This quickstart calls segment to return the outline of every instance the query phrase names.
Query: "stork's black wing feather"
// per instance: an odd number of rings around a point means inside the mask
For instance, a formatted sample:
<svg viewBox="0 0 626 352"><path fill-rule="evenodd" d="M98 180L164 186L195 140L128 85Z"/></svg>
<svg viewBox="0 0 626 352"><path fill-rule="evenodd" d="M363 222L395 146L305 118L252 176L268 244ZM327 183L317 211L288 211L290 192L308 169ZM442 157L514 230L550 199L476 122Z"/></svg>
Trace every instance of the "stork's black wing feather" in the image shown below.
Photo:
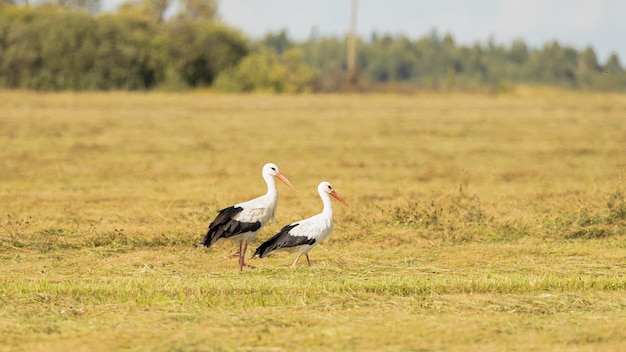
<svg viewBox="0 0 626 352"><path fill-rule="evenodd" d="M261 226L260 220L252 223L248 222L242 222L232 219L235 217L244 209L240 207L231 206L231 207L226 208L219 211L217 216L209 226L208 230L201 243L201 245L208 247L212 245L221 238L226 238L247 232L251 232L259 230Z"/></svg>
<svg viewBox="0 0 626 352"><path fill-rule="evenodd" d="M277 233L257 248L254 254L254 257L258 256L262 258L274 250L282 248L295 247L302 245L312 245L317 241L313 238L309 238L305 236L294 236L289 233L292 229L300 224L296 223L295 224L291 224L284 227Z"/></svg>

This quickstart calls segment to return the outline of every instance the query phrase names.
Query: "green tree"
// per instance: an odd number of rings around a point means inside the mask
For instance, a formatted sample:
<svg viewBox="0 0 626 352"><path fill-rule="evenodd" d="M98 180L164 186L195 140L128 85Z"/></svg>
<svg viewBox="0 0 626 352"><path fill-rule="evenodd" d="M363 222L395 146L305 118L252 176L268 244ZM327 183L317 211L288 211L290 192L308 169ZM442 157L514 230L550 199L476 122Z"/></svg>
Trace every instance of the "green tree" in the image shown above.
<svg viewBox="0 0 626 352"><path fill-rule="evenodd" d="M214 19L217 13L217 6L214 0L180 0L181 8L180 12L178 13L178 17L190 20L210 20Z"/></svg>
<svg viewBox="0 0 626 352"><path fill-rule="evenodd" d="M247 42L241 33L223 25L216 21L194 21L183 18L178 18L169 23L167 29L167 45L174 69L181 78L190 86L209 86L221 71L235 66L248 52Z"/></svg>
<svg viewBox="0 0 626 352"><path fill-rule="evenodd" d="M536 82L543 83L550 83L564 85L568 87L576 87L577 81L578 54L576 50L571 48L561 46L558 42L554 41L544 45L544 47L530 55L528 65L530 79Z"/></svg>
<svg viewBox="0 0 626 352"><path fill-rule="evenodd" d="M95 63L95 54L98 41L96 34L97 22L92 16L84 12L79 12L50 8L52 9L38 11L31 24L35 34L34 42L38 46L39 56L36 73L28 86L38 89L73 89L77 90L84 89L95 89L97 85L95 76L91 70Z"/></svg>
<svg viewBox="0 0 626 352"><path fill-rule="evenodd" d="M159 24L163 23L165 19L165 13L170 4L170 0L141 0L137 2L128 1L122 4L118 9L118 14L123 15L143 16L152 21Z"/></svg>
<svg viewBox="0 0 626 352"><path fill-rule="evenodd" d="M618 73L623 72L623 68L622 67L619 59L616 53L612 53L603 68L606 72L611 73Z"/></svg>
<svg viewBox="0 0 626 352"><path fill-rule="evenodd" d="M296 49L292 49L286 52L284 60L279 57L277 53L262 46L256 51L242 59L238 66L221 74L215 82L215 87L220 90L230 92L260 92L283 93L299 93L311 91L315 77L314 72L304 63L302 51Z"/></svg>
<svg viewBox="0 0 626 352"><path fill-rule="evenodd" d="M587 47L578 57L578 66L580 71L587 72L599 71L601 67L600 66L597 57L592 47Z"/></svg>
<svg viewBox="0 0 626 352"><path fill-rule="evenodd" d="M285 51L289 49L293 46L293 42L290 40L286 31L283 30L277 33L270 33L266 34L264 38L259 42L263 45L273 50L281 56Z"/></svg>
<svg viewBox="0 0 626 352"><path fill-rule="evenodd" d="M393 41L389 48L389 70L391 74L391 80L402 82L410 81L414 75L414 70L418 63L411 41L403 36Z"/></svg>
<svg viewBox="0 0 626 352"><path fill-rule="evenodd" d="M158 23L164 22L165 18L165 13L168 8L170 4L170 0L145 0L142 2L149 13L151 18L153 18Z"/></svg>
<svg viewBox="0 0 626 352"><path fill-rule="evenodd" d="M155 87L159 82L163 81L165 72L165 60L159 52L155 38L159 38L159 32L153 21L139 13L126 12L118 15L104 15L99 18L97 34L100 41L96 51L96 63L92 71L97 75L98 89L143 89Z"/></svg>
<svg viewBox="0 0 626 352"><path fill-rule="evenodd" d="M27 22L32 15L30 8L20 8L12 6L0 6L0 82L2 86L10 88L27 88L27 82L30 82L37 72L40 55L36 33L31 25Z"/></svg>
<svg viewBox="0 0 626 352"><path fill-rule="evenodd" d="M304 52L298 48L294 48L284 52L283 60L287 68L287 72L286 85L284 91L288 93L297 93L312 92L316 78L316 74L306 63L304 59Z"/></svg>
<svg viewBox="0 0 626 352"><path fill-rule="evenodd" d="M77 10L85 10L95 14L98 13L101 7L101 0L45 0L40 3L42 4L46 4L59 6L70 9Z"/></svg>
<svg viewBox="0 0 626 352"><path fill-rule="evenodd" d="M520 39L515 39L512 44L509 53L509 59L513 62L519 65L523 65L527 60L529 55L529 51L527 46L525 42Z"/></svg>
<svg viewBox="0 0 626 352"><path fill-rule="evenodd" d="M322 37L315 36L310 40L293 46L302 50L304 63L316 72L315 90L326 92L340 90L347 80L346 65L346 44L344 40L333 37ZM357 45L357 70L359 71L366 65L363 61L367 56L361 51L362 43L357 44Z"/></svg>

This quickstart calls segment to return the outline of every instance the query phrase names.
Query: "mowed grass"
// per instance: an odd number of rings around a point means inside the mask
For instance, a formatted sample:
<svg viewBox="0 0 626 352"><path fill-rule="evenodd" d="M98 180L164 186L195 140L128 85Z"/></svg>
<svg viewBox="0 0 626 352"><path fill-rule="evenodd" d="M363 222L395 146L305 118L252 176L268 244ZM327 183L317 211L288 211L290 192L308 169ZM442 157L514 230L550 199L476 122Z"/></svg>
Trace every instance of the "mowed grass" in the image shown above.
<svg viewBox="0 0 626 352"><path fill-rule="evenodd" d="M512 94L496 96L473 94L241 96L204 93L63 93L0 91L0 350L178 351L289 350L620 351L626 347L626 95L586 94L520 87ZM238 271L235 246L228 241L209 249L195 248L218 209L265 193L261 165L274 161L299 190L297 194L279 182L279 203L276 220L265 228L251 249L288 223L321 211L316 185L328 180L351 206L335 203L335 228L332 237L311 251L312 268L303 260L295 270L288 268L295 256L285 253L247 261L258 268Z"/></svg>

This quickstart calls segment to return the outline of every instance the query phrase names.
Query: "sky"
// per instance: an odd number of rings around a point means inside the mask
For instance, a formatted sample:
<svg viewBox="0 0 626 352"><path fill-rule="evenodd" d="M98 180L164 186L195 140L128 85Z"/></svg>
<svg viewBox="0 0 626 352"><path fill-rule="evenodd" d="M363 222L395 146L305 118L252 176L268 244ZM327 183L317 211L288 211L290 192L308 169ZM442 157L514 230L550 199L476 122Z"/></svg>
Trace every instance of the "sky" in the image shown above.
<svg viewBox="0 0 626 352"><path fill-rule="evenodd" d="M413 0L357 0L357 33L363 38L369 38L373 32L405 35L413 39L420 38L435 30L441 35L451 34L457 43L468 45L478 42L485 43L492 40L499 44L509 44L516 39L521 39L533 48L540 48L546 43L556 39L560 44L582 49L592 46L602 64L613 52L618 54L622 65L626 64L626 0ZM309 38L313 31L322 36L329 35L336 36L345 35L349 29L351 0L218 0L218 10L220 18L229 25L239 29L251 38L259 38L269 32L275 32L285 29L292 39L300 40ZM111 10L124 0L102 0L104 10Z"/></svg>

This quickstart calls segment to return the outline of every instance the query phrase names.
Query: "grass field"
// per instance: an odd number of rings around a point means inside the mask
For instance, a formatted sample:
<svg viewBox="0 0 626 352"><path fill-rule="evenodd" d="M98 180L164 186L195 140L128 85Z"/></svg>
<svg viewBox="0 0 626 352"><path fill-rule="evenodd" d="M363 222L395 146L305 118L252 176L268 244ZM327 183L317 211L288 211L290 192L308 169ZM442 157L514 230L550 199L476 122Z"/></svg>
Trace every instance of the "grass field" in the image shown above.
<svg viewBox="0 0 626 352"><path fill-rule="evenodd" d="M626 95L584 94L521 87L508 95L456 94L271 96L232 96L207 93L44 93L0 91L0 351L194 351L374 350L379 351L624 351L626 342ZM296 194L281 183L276 222L268 225L253 245L253 249L285 224L321 211L316 185L328 180L351 206L335 205L335 229L332 237L311 252L312 268L303 260L295 270L288 268L295 256L285 253L247 261L258 268L238 271L235 246L228 242L209 249L195 248L218 209L266 192L260 174L264 162L275 162L299 190Z"/></svg>

